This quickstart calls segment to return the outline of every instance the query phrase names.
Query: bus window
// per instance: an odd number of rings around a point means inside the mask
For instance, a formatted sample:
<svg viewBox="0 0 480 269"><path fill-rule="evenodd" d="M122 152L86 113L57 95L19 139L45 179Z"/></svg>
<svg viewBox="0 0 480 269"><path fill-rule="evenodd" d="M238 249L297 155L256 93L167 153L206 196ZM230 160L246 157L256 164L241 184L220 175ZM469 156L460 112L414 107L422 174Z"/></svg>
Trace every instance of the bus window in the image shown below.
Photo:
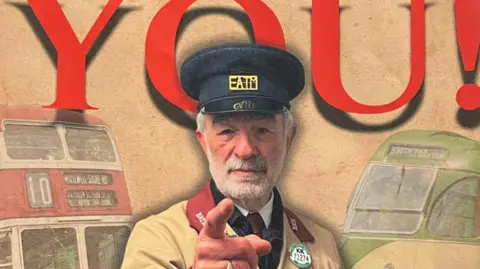
<svg viewBox="0 0 480 269"><path fill-rule="evenodd" d="M360 191L353 207L353 213L350 220L348 229L353 231L372 232L395 233L411 233L415 231L423 217L423 211L432 186L435 178L436 172L434 169L375 164L370 166L370 170L366 176L365 181L360 187Z"/></svg>
<svg viewBox="0 0 480 269"><path fill-rule="evenodd" d="M479 194L480 186L480 178L469 178L460 181L451 187L438 199L433 208L430 219L428 223L428 228L429 232L436 236L447 237L461 238L476 237L480 237L480 198Z"/></svg>
<svg viewBox="0 0 480 269"><path fill-rule="evenodd" d="M5 233L0 232L0 269L12 269L12 252L10 234L9 232L3 232Z"/></svg>
<svg viewBox="0 0 480 269"><path fill-rule="evenodd" d="M37 269L41 268L56 269L80 269L78 254L76 231L72 228L47 228L43 229L30 229L22 231L23 256L25 269Z"/></svg>
<svg viewBox="0 0 480 269"><path fill-rule="evenodd" d="M110 137L105 130L97 129L90 129L70 127L66 127L66 140L70 155L74 160L85 161L108 162L115 162L116 159L114 149Z"/></svg>
<svg viewBox="0 0 480 269"><path fill-rule="evenodd" d="M14 124L5 124L5 129L4 136L7 155L12 159L31 160L35 160L39 159L44 160L62 160L64 157L64 153L60 137L55 126L26 125Z"/></svg>
<svg viewBox="0 0 480 269"><path fill-rule="evenodd" d="M117 227L110 227L90 227L86 229L85 233L87 249L88 267L96 269L120 269L122 263L126 245L130 232L130 228L125 226Z"/></svg>

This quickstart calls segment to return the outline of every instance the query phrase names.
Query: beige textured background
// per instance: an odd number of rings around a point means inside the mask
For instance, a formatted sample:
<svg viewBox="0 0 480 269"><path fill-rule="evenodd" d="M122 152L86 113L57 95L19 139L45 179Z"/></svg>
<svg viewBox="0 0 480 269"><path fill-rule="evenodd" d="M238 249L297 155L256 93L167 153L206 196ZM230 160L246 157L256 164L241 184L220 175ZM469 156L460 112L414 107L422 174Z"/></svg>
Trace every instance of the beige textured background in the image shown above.
<svg viewBox="0 0 480 269"><path fill-rule="evenodd" d="M311 35L310 14L302 9L311 7L311 0L265 0L281 21L286 38L287 49L300 58L308 72L306 89L294 102L293 112L299 125L299 132L279 187L287 204L295 206L314 219L334 227L343 223L347 199L369 158L384 139L392 133L406 129L438 129L452 131L476 139L480 138L475 129L462 127L456 120L457 107L455 100L456 91L462 83L455 32L453 1L433 0L426 12L426 73L424 98L416 114L402 126L379 132L355 132L340 128L325 119L316 108L310 75ZM159 112L149 94L145 83L144 50L147 30L153 15L167 2L163 0L124 0L121 6L137 8L126 14L106 41L87 70L87 101L100 110L88 112L107 121L113 131L124 166L133 209L136 219L161 211L176 202L193 195L208 177L207 162L194 137L194 132L175 123ZM384 1L378 0L348 0L340 3L350 7L341 14L341 72L344 84L353 98L361 102L372 104L386 103L399 96L407 84L410 74L410 15L408 9L399 6L410 2L403 0ZM56 70L39 40L19 9L4 1L0 5L0 104L52 104L56 94ZM250 42L247 33L240 23L227 16L217 14L201 17L187 27L177 46L178 67L188 55L203 47L227 41ZM64 12L81 41L100 12L105 0L61 1ZM351 115L355 120L370 124L383 124L395 119L405 108L393 112L380 115ZM202 0L194 4L191 9L202 7L226 7L242 10L235 2Z"/></svg>

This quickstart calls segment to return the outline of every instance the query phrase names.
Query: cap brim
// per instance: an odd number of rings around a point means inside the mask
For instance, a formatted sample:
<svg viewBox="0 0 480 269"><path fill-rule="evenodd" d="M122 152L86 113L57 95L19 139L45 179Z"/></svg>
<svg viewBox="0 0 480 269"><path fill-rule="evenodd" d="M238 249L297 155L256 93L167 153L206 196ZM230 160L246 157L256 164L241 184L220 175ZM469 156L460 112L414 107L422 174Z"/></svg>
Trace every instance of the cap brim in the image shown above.
<svg viewBox="0 0 480 269"><path fill-rule="evenodd" d="M258 96L253 96L238 96L226 98L222 98L210 101L207 103L203 104L202 114L208 114L234 113L239 112L252 112L273 113L277 113L285 111L289 106L270 98L265 97L260 99Z"/></svg>

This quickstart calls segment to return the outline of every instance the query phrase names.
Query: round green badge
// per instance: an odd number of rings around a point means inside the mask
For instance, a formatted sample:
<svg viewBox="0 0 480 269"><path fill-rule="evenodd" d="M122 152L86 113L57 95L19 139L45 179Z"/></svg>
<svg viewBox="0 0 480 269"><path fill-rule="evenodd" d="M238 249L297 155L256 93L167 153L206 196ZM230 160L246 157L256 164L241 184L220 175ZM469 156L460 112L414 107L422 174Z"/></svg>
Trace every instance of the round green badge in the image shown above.
<svg viewBox="0 0 480 269"><path fill-rule="evenodd" d="M303 244L299 243L292 245L289 250L290 254L290 258L293 263L300 268L308 268L311 264L311 258L310 254L308 250Z"/></svg>

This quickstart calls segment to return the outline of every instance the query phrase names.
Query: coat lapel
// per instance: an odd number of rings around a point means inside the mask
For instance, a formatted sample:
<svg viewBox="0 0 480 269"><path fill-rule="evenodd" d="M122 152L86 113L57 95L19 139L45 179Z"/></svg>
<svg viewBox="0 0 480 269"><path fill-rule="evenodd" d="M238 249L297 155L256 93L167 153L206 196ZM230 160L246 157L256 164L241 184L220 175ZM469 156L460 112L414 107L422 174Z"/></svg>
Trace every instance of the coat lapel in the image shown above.
<svg viewBox="0 0 480 269"><path fill-rule="evenodd" d="M209 186L209 184L205 184L199 192L195 196L188 200L186 207L186 215L190 225L190 227L194 228L197 232L200 232L204 224L206 219L207 213L215 207L215 203L211 192Z"/></svg>
<svg viewBox="0 0 480 269"><path fill-rule="evenodd" d="M299 243L303 243L308 248L310 244L315 242L315 239L312 235L297 216L293 212L286 208L284 208L284 216L283 220L285 224L284 227L284 240L281 253L279 267L277 268L288 269L298 269L298 267L292 262L290 258L290 254L289 250L292 245ZM315 268L315 264L312 263L308 268L311 269ZM286 225L287 222L290 225Z"/></svg>
<svg viewBox="0 0 480 269"><path fill-rule="evenodd" d="M206 183L202 188L196 195L187 201L186 211L186 215L189 222L190 227L194 229L199 233L204 225L206 220L206 217L209 211L213 209L216 205L210 188L210 183ZM231 226L227 222L226 227L226 233L232 237L237 236Z"/></svg>

